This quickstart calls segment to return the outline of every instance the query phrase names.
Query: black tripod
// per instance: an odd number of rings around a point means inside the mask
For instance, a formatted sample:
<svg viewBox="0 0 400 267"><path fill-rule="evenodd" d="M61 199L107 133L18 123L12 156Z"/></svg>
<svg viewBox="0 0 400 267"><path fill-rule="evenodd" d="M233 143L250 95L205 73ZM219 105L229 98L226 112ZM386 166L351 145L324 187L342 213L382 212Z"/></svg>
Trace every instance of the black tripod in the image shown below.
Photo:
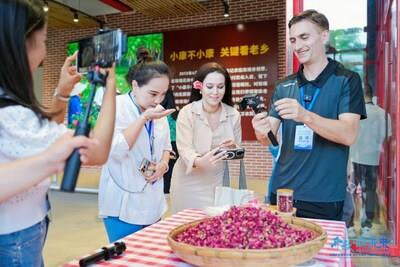
<svg viewBox="0 0 400 267"><path fill-rule="evenodd" d="M107 74L106 75L102 74L97 66L96 66L95 70L90 71L87 76L89 81L91 85L91 89L89 99L83 120L79 122L75 132L74 136L85 135L83 136L88 136L90 131L89 119L94 97L96 93L96 89L98 85L104 86ZM64 169L64 173L61 185L61 190L67 192L74 192L81 165L79 149L77 147L70 156L67 161Z"/></svg>

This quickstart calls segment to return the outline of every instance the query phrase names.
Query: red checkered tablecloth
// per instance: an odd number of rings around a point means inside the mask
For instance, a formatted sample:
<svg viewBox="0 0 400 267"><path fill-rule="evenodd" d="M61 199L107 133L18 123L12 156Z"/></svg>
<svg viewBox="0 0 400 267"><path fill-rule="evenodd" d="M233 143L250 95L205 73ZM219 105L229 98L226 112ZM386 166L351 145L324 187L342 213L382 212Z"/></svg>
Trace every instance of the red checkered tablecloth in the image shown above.
<svg viewBox="0 0 400 267"><path fill-rule="evenodd" d="M140 231L128 236L121 240L126 243L127 248L125 252L120 256L108 261L100 261L95 266L129 267L127 266L144 267L152 266L159 267L187 267L192 266L178 258L172 251L167 242L166 238L170 230L182 224L195 220L201 219L206 216L201 210L191 209L187 209L161 221ZM329 239L325 245L309 264L308 267L312 266L319 267L325 266L330 267L339 267L344 266L349 267L353 266L350 254L350 247L346 245L348 241L346 228L344 222L312 219L312 221L323 227L326 231ZM64 265L64 267L74 267L79 266L78 259Z"/></svg>

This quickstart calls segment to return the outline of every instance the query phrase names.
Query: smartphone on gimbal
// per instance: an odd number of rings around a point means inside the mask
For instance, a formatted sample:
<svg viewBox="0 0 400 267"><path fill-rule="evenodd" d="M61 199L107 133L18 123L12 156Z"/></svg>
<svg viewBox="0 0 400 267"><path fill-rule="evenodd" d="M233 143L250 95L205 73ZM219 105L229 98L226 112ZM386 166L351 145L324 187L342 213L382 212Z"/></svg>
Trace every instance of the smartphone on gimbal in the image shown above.
<svg viewBox="0 0 400 267"><path fill-rule="evenodd" d="M126 50L126 34L123 33L121 29L117 29L110 31L100 31L97 35L87 38L82 39L78 41L78 54L76 62L77 66L77 72L82 73L86 73L93 69L95 65L103 68L107 68L111 67L113 63L119 61Z"/></svg>

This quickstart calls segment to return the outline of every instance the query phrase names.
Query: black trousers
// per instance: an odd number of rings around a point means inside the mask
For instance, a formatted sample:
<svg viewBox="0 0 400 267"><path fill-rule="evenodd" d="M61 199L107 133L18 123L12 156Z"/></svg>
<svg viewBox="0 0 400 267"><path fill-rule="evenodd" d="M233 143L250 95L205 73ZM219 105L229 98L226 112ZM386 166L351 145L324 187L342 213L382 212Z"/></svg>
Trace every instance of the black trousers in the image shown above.
<svg viewBox="0 0 400 267"><path fill-rule="evenodd" d="M310 218L318 219L333 220L342 220L343 211L343 207L344 201L330 202L311 202L296 200L294 200L294 206L297 209L296 214L297 217ZM276 199L277 195L271 192L270 197L270 202L272 205L276 205Z"/></svg>
<svg viewBox="0 0 400 267"><path fill-rule="evenodd" d="M366 217L361 222L361 227L372 227L372 222L374 218L375 212L375 208L377 200L377 192L376 194L377 180L378 166L366 165L355 163L353 163L354 175L354 183L357 185L361 185L362 191L362 207L365 212ZM350 226L353 226L354 222L354 212L350 222Z"/></svg>
<svg viewBox="0 0 400 267"><path fill-rule="evenodd" d="M170 191L171 178L174 165L175 165L176 160L179 156L177 148L176 143L175 141L172 141L171 144L173 150L176 154L176 159L170 159L169 162L169 168L168 172L165 173L163 177L164 185L164 193L169 193Z"/></svg>

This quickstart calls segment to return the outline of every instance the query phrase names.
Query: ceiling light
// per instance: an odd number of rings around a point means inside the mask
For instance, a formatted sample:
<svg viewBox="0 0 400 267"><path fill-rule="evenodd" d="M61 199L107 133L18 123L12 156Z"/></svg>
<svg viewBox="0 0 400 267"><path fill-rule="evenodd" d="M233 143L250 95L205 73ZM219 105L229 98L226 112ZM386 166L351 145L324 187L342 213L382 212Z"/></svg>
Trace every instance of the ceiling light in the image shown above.
<svg viewBox="0 0 400 267"><path fill-rule="evenodd" d="M79 19L77 11L74 11L74 16L73 20L75 23L79 22Z"/></svg>
<svg viewBox="0 0 400 267"><path fill-rule="evenodd" d="M224 17L229 17L229 11L225 11L224 13Z"/></svg>
<svg viewBox="0 0 400 267"><path fill-rule="evenodd" d="M44 1L44 5L43 8L44 12L48 12L49 11L49 7L47 1Z"/></svg>
<svg viewBox="0 0 400 267"><path fill-rule="evenodd" d="M227 0L222 0L224 7L224 17L227 17L225 18L229 17L230 13L229 15L229 1Z"/></svg>
<svg viewBox="0 0 400 267"><path fill-rule="evenodd" d="M65 0L63 0L63 2L59 1L51 0L43 0L43 3L51 3L51 7L52 9L54 5L55 6L58 8L62 8L64 10L70 10L70 11L73 15L73 20L75 23L79 22L79 18L80 16L82 17L83 16L98 23L100 26L101 24L105 25L105 21L96 17L86 13L80 10L80 0L79 0L78 5L78 9L74 8L63 3L64 1L65 3Z"/></svg>

